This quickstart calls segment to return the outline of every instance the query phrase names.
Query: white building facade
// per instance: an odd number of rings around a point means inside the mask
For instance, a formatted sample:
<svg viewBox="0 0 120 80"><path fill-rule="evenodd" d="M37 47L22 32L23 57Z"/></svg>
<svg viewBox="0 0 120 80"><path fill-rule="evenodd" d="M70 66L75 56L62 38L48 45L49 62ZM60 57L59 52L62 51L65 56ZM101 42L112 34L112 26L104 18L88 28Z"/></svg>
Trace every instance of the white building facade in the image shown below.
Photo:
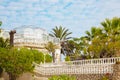
<svg viewBox="0 0 120 80"><path fill-rule="evenodd" d="M19 47L24 47L37 49L44 52L48 52L47 51L44 47L45 47L45 44L49 43L47 42L52 42L57 45L60 46L60 39L58 38L53 37L49 36L49 35L46 30L43 29L38 27L28 26L23 26L13 29L17 31L16 32L14 35L14 46ZM56 59L56 62L59 62L60 60L60 49L56 49L56 57L55 55Z"/></svg>

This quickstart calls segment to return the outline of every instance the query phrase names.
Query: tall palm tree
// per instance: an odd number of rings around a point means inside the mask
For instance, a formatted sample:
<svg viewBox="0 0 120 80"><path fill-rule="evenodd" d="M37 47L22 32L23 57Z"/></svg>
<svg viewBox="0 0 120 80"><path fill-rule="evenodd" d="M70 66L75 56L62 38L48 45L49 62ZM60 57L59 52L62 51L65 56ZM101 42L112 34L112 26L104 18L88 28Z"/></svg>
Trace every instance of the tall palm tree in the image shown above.
<svg viewBox="0 0 120 80"><path fill-rule="evenodd" d="M115 18L111 19L104 19L106 20L101 23L101 24L103 28L101 29L103 30L96 29L98 30L94 29L96 30L92 29L94 30L91 29L91 31L94 31L90 33L92 34L89 33L88 39L91 39L92 44L88 47L88 51L92 53L92 55L93 53L95 57L102 57L100 58L106 57L110 57L115 56L117 51L120 52L120 46L117 44L120 44L120 18L113 17Z"/></svg>
<svg viewBox="0 0 120 80"><path fill-rule="evenodd" d="M85 36L88 41L90 41L95 37L97 37L102 34L102 29L100 28L93 27L92 26L91 31L88 31L84 32L88 35L86 36Z"/></svg>
<svg viewBox="0 0 120 80"><path fill-rule="evenodd" d="M67 51L66 43L67 45L67 40L71 38L71 37L68 36L73 33L68 31L70 30L68 29L64 28L66 27L58 26L60 27L55 26L57 27L53 28L51 34L50 32L50 36L59 38L60 40L61 48L61 52L62 54L66 54L65 51L66 49Z"/></svg>
<svg viewBox="0 0 120 80"><path fill-rule="evenodd" d="M53 62L55 62L55 50L59 48L60 47L55 44L51 42L49 42L45 45L45 49L49 50L47 51L51 53L52 53Z"/></svg>
<svg viewBox="0 0 120 80"><path fill-rule="evenodd" d="M106 43L107 45L106 46L111 46L110 52L111 51L110 54L108 55L113 56L113 55L116 55L116 51L120 50L118 49L118 46L115 45L120 43L119 41L120 41L120 18L114 17L113 19L105 19L106 20L101 23L102 26L103 26L104 34L108 35L106 36ZM112 46L111 44L113 44ZM117 49L116 49L117 48Z"/></svg>
<svg viewBox="0 0 120 80"><path fill-rule="evenodd" d="M60 38L61 42L62 41L69 39L71 37L67 37L71 34L73 33L68 31L70 30L68 29L67 29L61 26L57 27L56 25L56 27L51 30L53 30L50 35L50 36Z"/></svg>
<svg viewBox="0 0 120 80"><path fill-rule="evenodd" d="M120 35L120 18L114 17L114 18L110 20L111 19L105 19L105 21L100 24L103 26L103 29L106 35L110 37L109 38L113 40L114 38Z"/></svg>

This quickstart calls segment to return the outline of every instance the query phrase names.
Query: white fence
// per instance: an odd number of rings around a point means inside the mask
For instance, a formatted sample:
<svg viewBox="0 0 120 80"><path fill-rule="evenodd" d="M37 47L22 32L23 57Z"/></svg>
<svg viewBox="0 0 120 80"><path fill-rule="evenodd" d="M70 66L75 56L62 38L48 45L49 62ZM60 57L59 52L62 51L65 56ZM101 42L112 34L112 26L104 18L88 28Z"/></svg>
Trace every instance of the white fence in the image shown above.
<svg viewBox="0 0 120 80"><path fill-rule="evenodd" d="M113 64L117 63L116 62L116 61L120 61L120 57L116 57L114 58L110 58L94 59L86 60L72 61L68 62L54 63L55 64L51 63L44 64L38 65L36 66L35 71L36 72L43 75L52 75L67 74L99 74L112 73L113 71Z"/></svg>

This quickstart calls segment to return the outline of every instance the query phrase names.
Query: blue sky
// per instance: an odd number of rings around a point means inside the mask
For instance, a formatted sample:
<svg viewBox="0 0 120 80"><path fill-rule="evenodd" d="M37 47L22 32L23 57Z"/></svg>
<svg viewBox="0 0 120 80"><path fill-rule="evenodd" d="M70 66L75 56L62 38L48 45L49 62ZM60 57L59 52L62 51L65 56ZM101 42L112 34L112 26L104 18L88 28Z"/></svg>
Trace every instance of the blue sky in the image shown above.
<svg viewBox="0 0 120 80"><path fill-rule="evenodd" d="M93 26L100 26L100 22L104 20L106 18L111 18L115 16L118 17L120 17L120 0L0 0L0 21L4 22L3 23L2 28L7 29L12 29L16 27L19 27L23 25L32 25L46 29L49 33L55 26L60 26L60 25L67 28L72 32L73 32L72 37L79 37L84 35L86 30L91 30L89 29Z"/></svg>

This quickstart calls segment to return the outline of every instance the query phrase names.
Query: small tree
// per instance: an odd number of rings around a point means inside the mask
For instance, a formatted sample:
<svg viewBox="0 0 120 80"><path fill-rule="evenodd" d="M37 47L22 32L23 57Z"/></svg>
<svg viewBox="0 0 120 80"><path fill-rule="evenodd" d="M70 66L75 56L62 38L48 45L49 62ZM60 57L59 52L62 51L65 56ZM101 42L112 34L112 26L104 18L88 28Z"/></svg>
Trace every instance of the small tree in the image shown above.
<svg viewBox="0 0 120 80"><path fill-rule="evenodd" d="M59 48L60 47L55 44L51 42L49 42L45 45L45 49L46 49L51 53L52 53L53 62L55 62L55 49Z"/></svg>
<svg viewBox="0 0 120 80"><path fill-rule="evenodd" d="M32 72L34 68L33 62L38 63L38 64L42 62L43 62L44 58L44 57L43 53L36 50L31 50L24 48L16 49L18 48L5 49L7 48L0 48L0 65L1 69L3 69L7 72L9 76L9 80L15 80L22 74L28 72ZM53 59L47 57L50 57L50 55L47 55L46 61L49 62Z"/></svg>
<svg viewBox="0 0 120 80"><path fill-rule="evenodd" d="M21 49L19 50L15 48L9 49L1 48L0 51L0 65L4 70L5 68L5 70L9 75L9 80L16 80L17 78L18 77L22 74L26 72L32 72L34 68L33 63L34 59L33 55L30 50L26 49Z"/></svg>
<svg viewBox="0 0 120 80"><path fill-rule="evenodd" d="M42 62L44 62L44 57L46 57L45 62L52 62L52 57L48 54L44 55L44 53L40 52L37 50L31 50L34 55L34 62L38 64Z"/></svg>
<svg viewBox="0 0 120 80"><path fill-rule="evenodd" d="M38 64L44 61L44 57L43 53L38 51L39 50L31 50L34 56L34 62Z"/></svg>

